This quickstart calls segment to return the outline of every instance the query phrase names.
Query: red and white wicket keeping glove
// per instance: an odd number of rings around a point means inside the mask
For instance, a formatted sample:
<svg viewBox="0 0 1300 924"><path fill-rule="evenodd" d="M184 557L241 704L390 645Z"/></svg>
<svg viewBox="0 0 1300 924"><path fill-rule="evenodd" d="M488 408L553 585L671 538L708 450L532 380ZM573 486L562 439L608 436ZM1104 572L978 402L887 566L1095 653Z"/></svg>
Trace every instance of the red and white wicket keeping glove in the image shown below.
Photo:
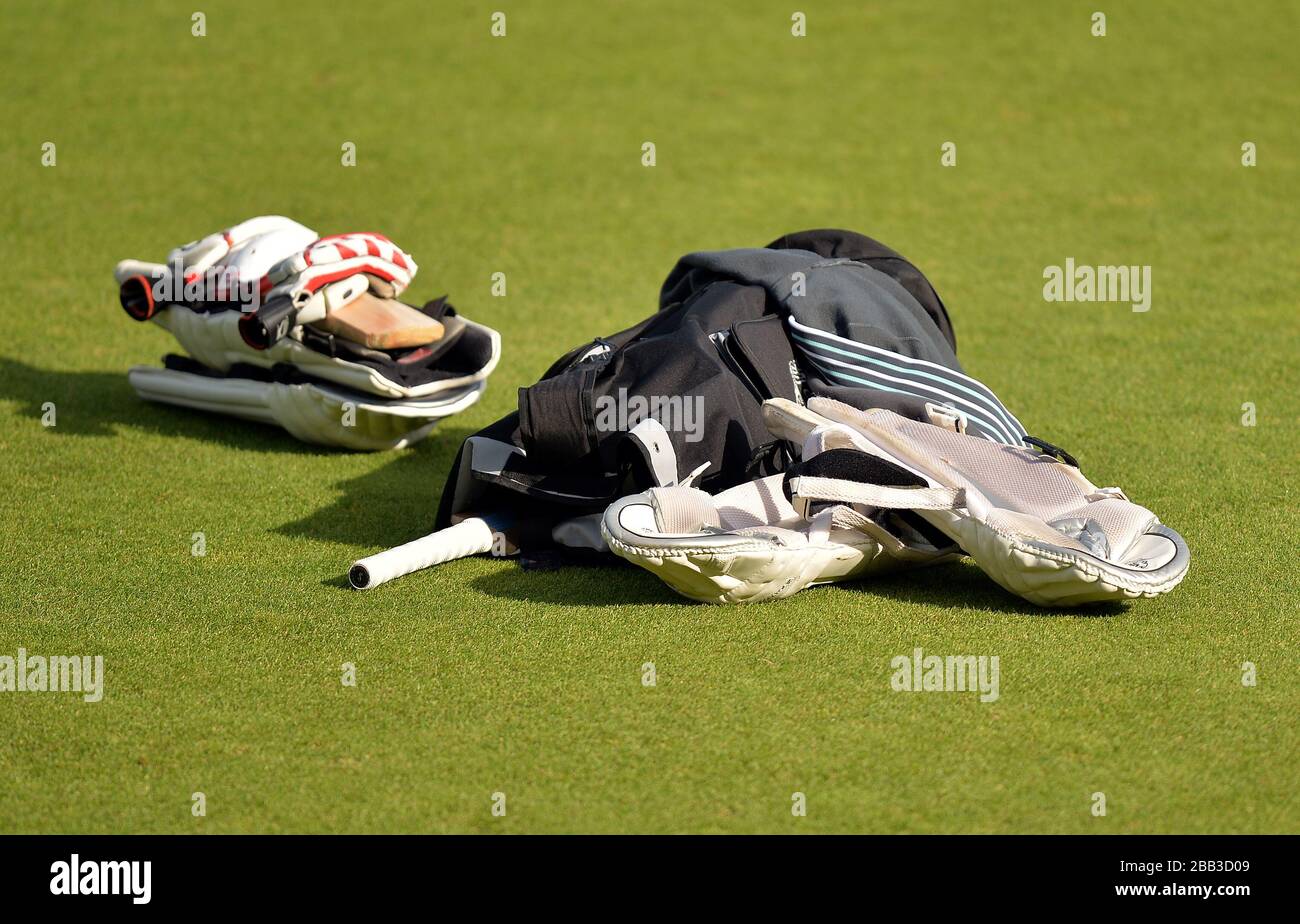
<svg viewBox="0 0 1300 924"><path fill-rule="evenodd" d="M325 287L362 273L369 279L369 287L380 297L397 298L408 286L419 268L413 258L385 236L371 232L332 235L319 239L302 251L281 261L268 271L262 283L264 301L286 296L297 306L304 306Z"/></svg>

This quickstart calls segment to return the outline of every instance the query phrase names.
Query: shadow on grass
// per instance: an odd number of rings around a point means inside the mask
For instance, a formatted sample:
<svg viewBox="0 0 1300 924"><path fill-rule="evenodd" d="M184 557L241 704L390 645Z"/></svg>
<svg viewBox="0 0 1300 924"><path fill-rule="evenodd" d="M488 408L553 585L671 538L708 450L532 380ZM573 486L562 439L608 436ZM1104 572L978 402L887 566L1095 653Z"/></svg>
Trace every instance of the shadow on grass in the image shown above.
<svg viewBox="0 0 1300 924"><path fill-rule="evenodd" d="M973 565L957 564L832 585L824 585L802 591L797 596L844 593L862 596L853 602L869 605L872 598L895 601L901 604L981 611L991 614L1048 618L1089 618L1121 616L1128 610L1125 603L1111 603L1068 609L1040 607L1023 600L997 586ZM567 567L552 571L531 571L515 566L474 579L471 586L487 595L514 600L572 606L671 604L700 605L677 594L648 572L611 557L609 567Z"/></svg>
<svg viewBox="0 0 1300 924"><path fill-rule="evenodd" d="M1120 616L1127 612L1127 603L1104 603L1071 608L1047 607L1035 605L1016 596L997 585L971 562L964 561L935 567L871 578L842 586L863 593L904 603L982 611L997 614L1029 616L1041 618L1091 618Z"/></svg>
<svg viewBox="0 0 1300 924"><path fill-rule="evenodd" d="M515 562L499 571L476 578L470 583L473 588L489 596L525 602L580 607L611 605L690 604L689 600L677 594L651 574L611 556L609 566L568 566L555 570L526 570Z"/></svg>
<svg viewBox="0 0 1300 924"><path fill-rule="evenodd" d="M276 527L273 531L282 535L334 542L358 547L358 556L407 542L426 534L433 529L437 506L449 471L462 442L474 431L465 427L456 427L445 421L438 424L427 438L408 449L379 454L390 460L373 470L341 481L321 484L322 494L342 493L326 505L301 518Z"/></svg>
<svg viewBox="0 0 1300 924"><path fill-rule="evenodd" d="M114 438L120 427L128 427L164 436L201 440L240 450L288 453L325 460L329 457L363 455L351 451L303 443L277 427L206 412L144 401L132 390L125 372L58 371L39 368L19 360L0 357L0 400L17 403L19 415L40 422L47 402L55 404L56 425L47 431L54 438ZM322 496L341 490L342 496L305 517L276 528L278 533L362 546L389 547L429 532L446 474L462 442L472 431L443 422L423 441L411 449L381 455L392 459L377 469L332 485L322 478ZM258 462L249 459L250 476Z"/></svg>
<svg viewBox="0 0 1300 924"><path fill-rule="evenodd" d="M198 439L241 449L323 455L338 451L301 443L278 427L151 402L139 398L129 384L126 372L59 371L38 368L13 358L0 358L0 399L18 403L18 414L39 422L45 413L44 406L49 401L55 405L56 425L47 431L56 438L72 436L98 438L115 436L120 425L168 436Z"/></svg>

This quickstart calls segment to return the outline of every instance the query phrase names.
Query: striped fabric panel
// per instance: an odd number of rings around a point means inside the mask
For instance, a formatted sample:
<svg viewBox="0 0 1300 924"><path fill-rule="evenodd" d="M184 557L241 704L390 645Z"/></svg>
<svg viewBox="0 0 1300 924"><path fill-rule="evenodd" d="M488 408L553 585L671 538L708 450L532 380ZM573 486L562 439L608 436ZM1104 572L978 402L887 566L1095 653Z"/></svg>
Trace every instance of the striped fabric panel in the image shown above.
<svg viewBox="0 0 1300 924"><path fill-rule="evenodd" d="M1020 446L1026 430L989 388L977 380L936 363L909 357L800 324L792 317L788 319L793 339L809 362L830 381L848 385L858 385L909 396L956 409L967 417L969 430L992 441Z"/></svg>

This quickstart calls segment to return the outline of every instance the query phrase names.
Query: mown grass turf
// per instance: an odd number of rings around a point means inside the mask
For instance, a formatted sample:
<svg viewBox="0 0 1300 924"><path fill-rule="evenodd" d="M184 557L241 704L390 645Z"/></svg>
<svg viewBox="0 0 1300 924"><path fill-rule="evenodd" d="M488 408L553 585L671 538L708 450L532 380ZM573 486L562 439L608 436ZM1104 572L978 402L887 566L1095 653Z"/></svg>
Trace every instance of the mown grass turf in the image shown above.
<svg viewBox="0 0 1300 924"><path fill-rule="evenodd" d="M0 38L8 85L0 105L4 341L0 341L0 653L103 654L107 695L93 706L72 695L0 693L0 831L1280 832L1297 830L1296 479L1296 203L1300 198L1296 6L1282 2L1222 7L1169 2L1111 5L1106 38L1091 37L1088 3L369 3L364 20L306 13L301 3L208 3L206 38L190 36L192 4L8 2ZM1164 599L1074 614L1037 610L1000 591L971 566L805 593L781 603L726 609L684 604L649 575L627 567L526 574L505 560L457 562L362 596L340 584L351 559L425 532L459 440L499 416L562 350L645 317L674 258L689 250L761 244L785 231L828 225L862 230L903 251L929 275L952 311L962 360L1037 432L1077 453L1094 482L1120 485L1185 535L1195 555L1188 580ZM163 330L131 323L118 308L109 270L120 257L160 258L171 245L260 213L287 213L323 231L382 228L420 260L413 298L448 292L465 313L502 331L506 354L483 401L414 450L365 456L312 449L267 428L140 403L124 372L171 349ZM892 693L888 660L920 646L930 653L999 655L1001 699ZM1065 261L1152 265L1153 306L1044 302L1042 269ZM806 39L789 35L794 7L809 14ZM507 11L508 37L489 37L489 15ZM493 272L508 273L508 297L488 296ZM957 167L939 166L942 142L957 143ZM1242 142L1258 144L1258 167L1240 165ZM807 793L808 817L791 817L793 791ZM342 142L356 142L357 167L340 166ZM40 165L42 142L57 143L57 167ZM656 142L658 166L641 166L642 142ZM339 683L343 661L357 665L357 688ZM1258 664L1258 686L1242 686L1242 662ZM657 665L658 687L641 686L644 661ZM1092 793L1106 793L1107 817L1090 814ZM207 794L207 817L190 814L195 791ZM489 814L496 791L507 793L507 816ZM191 534L202 531L208 555L191 556ZM1242 426L1243 402L1257 406L1257 426Z"/></svg>

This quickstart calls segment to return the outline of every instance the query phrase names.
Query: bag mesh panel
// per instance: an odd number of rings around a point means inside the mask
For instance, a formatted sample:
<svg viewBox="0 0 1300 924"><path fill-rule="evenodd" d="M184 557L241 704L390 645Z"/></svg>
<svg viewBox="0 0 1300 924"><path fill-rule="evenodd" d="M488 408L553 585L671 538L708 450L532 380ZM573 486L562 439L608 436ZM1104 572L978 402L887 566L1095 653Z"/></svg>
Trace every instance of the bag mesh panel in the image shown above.
<svg viewBox="0 0 1300 924"><path fill-rule="evenodd" d="M1118 561L1136 540L1158 520L1150 510L1117 497L1087 502L1091 488L1081 474L1034 451L958 434L885 411L873 411L865 415L871 425L921 451L928 468L935 468L942 479L960 487L975 487L995 506L986 520L997 528L1074 550L1089 551L1085 546L1048 525L1049 521L1075 517L1094 520L1108 539L1112 561ZM978 473L977 480L967 478L962 472Z"/></svg>
<svg viewBox="0 0 1300 924"><path fill-rule="evenodd" d="M712 498L707 493L694 488L674 486L650 489L656 513L657 526L665 534L691 534L700 532L709 527L716 529L720 526L720 520Z"/></svg>
<svg viewBox="0 0 1300 924"><path fill-rule="evenodd" d="M688 534L701 532L709 528L737 531L780 524L796 524L795 529L807 528L785 496L782 487L783 475L777 474L734 487L712 497L699 489L678 486L655 488L650 490L657 512L657 523L663 532L673 534Z"/></svg>
<svg viewBox="0 0 1300 924"><path fill-rule="evenodd" d="M800 520L783 491L783 475L778 474L737 486L721 493L714 498L724 529L735 530Z"/></svg>
<svg viewBox="0 0 1300 924"><path fill-rule="evenodd" d="M874 411L865 415L872 425L897 436L921 450L928 463L939 469L942 479L961 487L973 487L988 498L994 506L1030 514L1044 520L1055 520L1084 505L1088 491L1071 469L1034 451L955 433L929 424L909 420L887 411ZM962 472L978 472L978 482L968 479Z"/></svg>

